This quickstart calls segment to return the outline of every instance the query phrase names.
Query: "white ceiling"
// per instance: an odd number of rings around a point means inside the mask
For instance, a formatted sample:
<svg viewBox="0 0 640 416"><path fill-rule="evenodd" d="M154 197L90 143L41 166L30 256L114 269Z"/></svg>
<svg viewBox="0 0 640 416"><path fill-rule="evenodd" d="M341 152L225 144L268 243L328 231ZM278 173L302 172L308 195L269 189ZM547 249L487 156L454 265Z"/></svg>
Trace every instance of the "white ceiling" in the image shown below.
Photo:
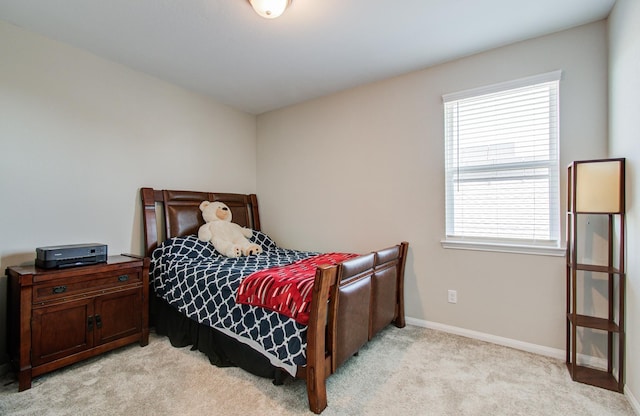
<svg viewBox="0 0 640 416"><path fill-rule="evenodd" d="M374 81L409 72L507 44L599 20L608 16L616 0L293 0L289 9L279 19L264 19L255 14L247 0L0 0L0 19L85 50L189 89L209 95L220 102L252 114L257 114Z"/></svg>

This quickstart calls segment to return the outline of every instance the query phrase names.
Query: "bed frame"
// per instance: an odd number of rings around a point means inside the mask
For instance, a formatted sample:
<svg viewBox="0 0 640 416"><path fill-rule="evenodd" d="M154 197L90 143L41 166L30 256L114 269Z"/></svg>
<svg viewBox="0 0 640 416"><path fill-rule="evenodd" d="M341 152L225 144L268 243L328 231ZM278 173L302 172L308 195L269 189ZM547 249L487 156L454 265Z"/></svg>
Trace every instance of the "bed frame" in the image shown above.
<svg viewBox="0 0 640 416"><path fill-rule="evenodd" d="M309 408L318 415L327 407L326 380L336 369L382 329L391 323L400 328L405 327L404 304L404 273L408 243L403 243L354 258L335 266L319 266L316 272L310 316L307 332L306 366L298 367L296 377L306 380ZM199 205L203 200L223 202L231 208L234 223L260 231L260 222L256 194L213 193L207 192L160 190L142 188L141 193L143 208L145 252L146 257L166 238L195 234L203 222Z"/></svg>

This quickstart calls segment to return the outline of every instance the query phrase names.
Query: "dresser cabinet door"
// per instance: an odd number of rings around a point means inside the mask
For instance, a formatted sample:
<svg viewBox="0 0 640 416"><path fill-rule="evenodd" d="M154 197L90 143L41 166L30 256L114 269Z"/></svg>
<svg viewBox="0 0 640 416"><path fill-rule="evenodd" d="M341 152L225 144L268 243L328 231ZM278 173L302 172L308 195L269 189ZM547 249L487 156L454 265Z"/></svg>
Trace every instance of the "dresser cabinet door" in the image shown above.
<svg viewBox="0 0 640 416"><path fill-rule="evenodd" d="M128 336L137 334L141 332L142 324L142 292L140 288L133 288L133 289L122 291L100 296L95 299L95 343L98 345L119 339Z"/></svg>
<svg viewBox="0 0 640 416"><path fill-rule="evenodd" d="M94 304L93 299L85 299L66 303L33 309L32 324L32 365L35 366L74 354L93 347L93 316Z"/></svg>

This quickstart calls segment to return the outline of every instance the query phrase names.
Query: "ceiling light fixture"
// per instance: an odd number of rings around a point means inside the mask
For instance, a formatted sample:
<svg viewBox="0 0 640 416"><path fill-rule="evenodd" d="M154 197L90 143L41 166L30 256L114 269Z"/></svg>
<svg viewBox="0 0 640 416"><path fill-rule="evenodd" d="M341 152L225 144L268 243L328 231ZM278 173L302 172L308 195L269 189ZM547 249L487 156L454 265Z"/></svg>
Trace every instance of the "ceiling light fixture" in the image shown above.
<svg viewBox="0 0 640 416"><path fill-rule="evenodd" d="M256 13L262 17L270 19L276 18L283 14L286 9L290 4L292 0L249 0L249 1Z"/></svg>

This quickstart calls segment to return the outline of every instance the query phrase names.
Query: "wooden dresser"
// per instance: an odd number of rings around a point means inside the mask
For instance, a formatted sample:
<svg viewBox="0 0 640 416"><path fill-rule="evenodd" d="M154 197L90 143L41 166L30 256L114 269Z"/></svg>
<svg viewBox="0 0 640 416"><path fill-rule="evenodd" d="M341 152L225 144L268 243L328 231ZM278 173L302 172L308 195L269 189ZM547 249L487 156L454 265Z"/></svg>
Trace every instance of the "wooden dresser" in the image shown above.
<svg viewBox="0 0 640 416"><path fill-rule="evenodd" d="M124 256L110 256L106 263L62 269L43 269L32 266L16 266L7 268L9 315L8 320L9 352L12 363L18 373L19 391L30 389L32 378L79 361L137 341L142 347L148 344L149 331L148 327L149 259Z"/></svg>

